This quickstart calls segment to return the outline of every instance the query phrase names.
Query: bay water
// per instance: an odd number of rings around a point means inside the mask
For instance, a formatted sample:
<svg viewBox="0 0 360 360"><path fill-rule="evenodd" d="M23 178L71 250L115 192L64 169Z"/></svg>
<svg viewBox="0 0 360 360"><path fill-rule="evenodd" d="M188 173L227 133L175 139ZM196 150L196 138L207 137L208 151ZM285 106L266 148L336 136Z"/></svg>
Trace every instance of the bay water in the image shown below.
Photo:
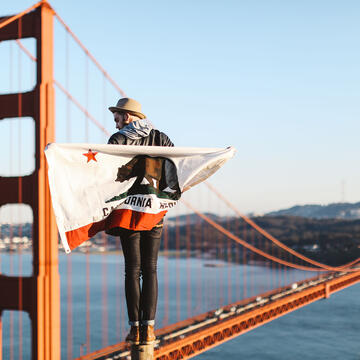
<svg viewBox="0 0 360 360"><path fill-rule="evenodd" d="M360 360L360 283L333 295L328 299L315 302L223 344L198 356L199 359L218 359L226 356L233 359L277 360L282 359L304 360L309 359L329 359ZM61 283L61 323L62 359L70 359L86 353L90 344L90 352L122 341L128 329L123 282L123 259L121 253L85 254L74 253L70 255L59 254L59 267ZM294 270L286 270L261 264L230 264L223 261L200 257L186 258L177 252L167 256L160 256L158 264L159 296L156 324L157 328L212 310L247 297L254 296L277 287L293 283L317 274ZM30 359L30 321L26 312L19 318L18 312L4 311L3 316L3 359ZM8 254L0 254L1 272L15 275L19 273L31 275L31 254L23 254L19 263L19 257ZM19 338L19 327L23 329Z"/></svg>

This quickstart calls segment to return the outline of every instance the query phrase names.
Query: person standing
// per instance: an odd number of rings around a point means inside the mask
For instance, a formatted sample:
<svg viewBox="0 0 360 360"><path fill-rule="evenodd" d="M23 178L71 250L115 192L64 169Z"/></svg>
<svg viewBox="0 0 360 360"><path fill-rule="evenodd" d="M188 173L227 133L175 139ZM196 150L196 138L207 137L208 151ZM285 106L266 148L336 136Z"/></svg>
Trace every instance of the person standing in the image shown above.
<svg viewBox="0 0 360 360"><path fill-rule="evenodd" d="M155 317L158 293L157 268L157 261L163 224L162 220L150 230L142 231L131 230L118 227L106 232L111 235L120 236L125 262L125 291L130 330L125 341L135 344L152 344L156 338L154 333ZM174 146L168 136L153 127L141 110L141 104L132 98L121 98L116 105L108 108L113 114L117 130L110 138L107 144L154 146Z"/></svg>

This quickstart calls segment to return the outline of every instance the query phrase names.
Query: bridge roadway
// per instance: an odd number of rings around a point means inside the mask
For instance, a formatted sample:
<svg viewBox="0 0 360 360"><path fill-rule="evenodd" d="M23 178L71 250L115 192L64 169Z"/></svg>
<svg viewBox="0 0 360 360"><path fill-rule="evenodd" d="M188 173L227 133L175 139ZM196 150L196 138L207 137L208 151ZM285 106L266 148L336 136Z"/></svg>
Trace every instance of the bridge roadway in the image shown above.
<svg viewBox="0 0 360 360"><path fill-rule="evenodd" d="M297 309L323 298L329 298L331 294L360 282L360 270L355 272L328 273L322 276L289 285L224 307L216 310L205 313L158 330L156 334L159 341L155 344L154 359L163 360L188 359L222 343ZM130 359L130 349L126 343L122 342L83 356L75 360L91 360Z"/></svg>

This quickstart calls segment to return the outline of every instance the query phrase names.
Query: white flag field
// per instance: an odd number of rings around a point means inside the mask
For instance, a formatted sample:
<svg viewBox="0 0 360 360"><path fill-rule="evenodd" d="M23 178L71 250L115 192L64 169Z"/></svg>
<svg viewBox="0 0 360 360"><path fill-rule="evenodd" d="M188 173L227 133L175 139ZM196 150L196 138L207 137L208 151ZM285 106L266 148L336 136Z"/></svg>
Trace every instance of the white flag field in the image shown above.
<svg viewBox="0 0 360 360"><path fill-rule="evenodd" d="M59 232L64 249L67 253L102 230L115 236L118 227L134 230L149 230L159 223L168 210L176 205L183 192L208 178L235 154L235 148L199 148L85 144L63 144L51 143L46 147L45 152L48 164L48 177L53 207Z"/></svg>

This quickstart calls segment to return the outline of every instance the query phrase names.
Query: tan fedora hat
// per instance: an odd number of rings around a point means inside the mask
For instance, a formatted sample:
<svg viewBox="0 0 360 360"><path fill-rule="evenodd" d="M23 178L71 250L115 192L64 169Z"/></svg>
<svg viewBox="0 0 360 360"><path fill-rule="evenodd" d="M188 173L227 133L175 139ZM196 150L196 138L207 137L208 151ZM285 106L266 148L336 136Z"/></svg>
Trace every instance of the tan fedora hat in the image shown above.
<svg viewBox="0 0 360 360"><path fill-rule="evenodd" d="M136 116L137 116L142 119L146 118L146 117L141 111L141 104L135 100L130 98L122 98L117 102L116 106L110 107L109 108L110 111L114 113L115 112L127 112Z"/></svg>

